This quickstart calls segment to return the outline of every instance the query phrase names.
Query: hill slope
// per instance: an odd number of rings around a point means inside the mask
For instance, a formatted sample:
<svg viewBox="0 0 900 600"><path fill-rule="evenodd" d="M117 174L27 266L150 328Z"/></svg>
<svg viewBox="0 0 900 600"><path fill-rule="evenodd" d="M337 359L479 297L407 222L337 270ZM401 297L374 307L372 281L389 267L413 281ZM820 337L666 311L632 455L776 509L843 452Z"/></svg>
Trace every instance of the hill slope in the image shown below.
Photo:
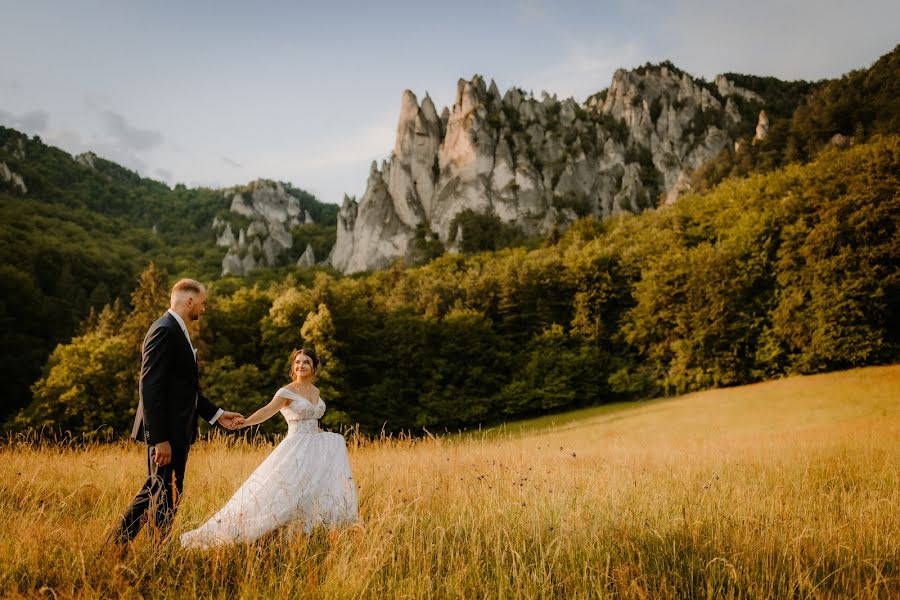
<svg viewBox="0 0 900 600"><path fill-rule="evenodd" d="M843 147L864 142L875 136L900 133L900 44L868 68L851 71L838 79L811 84L806 82L780 82L774 79L728 74L729 78L741 86L767 97L766 109L770 120L767 138L750 142L751 135L745 136L737 149L727 148L717 157L699 168L692 176L692 183L698 191L708 189L726 177L767 171L790 162L803 162L813 159L819 152L830 147Z"/></svg>
<svg viewBox="0 0 900 600"><path fill-rule="evenodd" d="M900 76L900 46L867 69L855 71L838 80L817 82L785 82L774 78L732 74L720 75L711 83L680 70L670 62L616 71L609 86L581 103L544 92L540 98L514 87L504 92L478 75L458 82L454 104L439 115L428 94L420 102L409 89L403 93L394 148L388 161L371 165L366 191L360 199L344 198L330 264L346 274L385 268L398 258L417 263L447 249L466 252L519 244L522 238L542 236L589 214L601 220L620 213L637 213L676 201L679 195L692 187L706 189L729 174L767 171L795 161L808 161L830 143L845 145L864 142L873 135L900 133L900 106L897 99Z"/></svg>
<svg viewBox="0 0 900 600"><path fill-rule="evenodd" d="M513 422L466 435L541 434L560 433L598 437L626 438L636 443L683 441L687 438L712 440L724 437L731 439L817 431L821 428L851 428L873 423L883 418L900 419L900 365L870 367L809 376L796 376L742 386L697 392L671 398L606 405Z"/></svg>
<svg viewBox="0 0 900 600"><path fill-rule="evenodd" d="M117 299L126 305L141 270L151 261L172 274L209 280L219 278L225 249L218 247L211 225L216 216L229 217L229 201L222 190L190 189L180 185L172 189L89 153L75 158L63 151L10 129L0 127L0 309L3 333L0 339L0 421L30 400L29 386L37 379L42 364L58 342L68 340L91 308L98 310ZM320 203L310 196L305 202Z"/></svg>
<svg viewBox="0 0 900 600"><path fill-rule="evenodd" d="M896 362L900 357L900 340L894 324L900 311L900 275L895 258L900 252L900 138L894 136L826 153L809 165L793 165L768 174L726 181L707 194L688 195L665 209L604 221L584 219L559 238L533 250L515 249L469 256L446 256L418 268L395 268L358 277L332 277L323 273L310 283L290 278L264 289L256 287L218 294L198 334L204 390L235 410L253 411L264 395L283 384L284 361L295 346L313 345L324 359L316 382L329 402L327 425L360 426L364 433L456 429L617 401L737 385L769 378ZM137 358L123 365L118 347L136 348L152 315L135 315L131 338L116 327L100 326L55 351L36 389L34 403L19 415L15 426L92 431L105 426L124 433L135 405L133 387L116 383L133 379ZM57 399L67 397L65 411Z"/></svg>

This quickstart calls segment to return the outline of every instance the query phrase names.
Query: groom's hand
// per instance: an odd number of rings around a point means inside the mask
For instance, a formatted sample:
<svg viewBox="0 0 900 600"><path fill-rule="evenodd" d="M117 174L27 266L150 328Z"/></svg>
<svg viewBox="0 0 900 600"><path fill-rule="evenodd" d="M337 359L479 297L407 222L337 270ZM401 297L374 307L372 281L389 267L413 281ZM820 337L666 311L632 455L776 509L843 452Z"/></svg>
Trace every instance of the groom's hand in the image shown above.
<svg viewBox="0 0 900 600"><path fill-rule="evenodd" d="M240 413L225 411L219 418L217 422L220 425L228 429L232 430L236 428L236 419L243 419L243 417Z"/></svg>
<svg viewBox="0 0 900 600"><path fill-rule="evenodd" d="M171 461L172 450L169 442L165 441L157 444L154 447L155 450L154 455L154 463L159 466L163 466L169 464Z"/></svg>

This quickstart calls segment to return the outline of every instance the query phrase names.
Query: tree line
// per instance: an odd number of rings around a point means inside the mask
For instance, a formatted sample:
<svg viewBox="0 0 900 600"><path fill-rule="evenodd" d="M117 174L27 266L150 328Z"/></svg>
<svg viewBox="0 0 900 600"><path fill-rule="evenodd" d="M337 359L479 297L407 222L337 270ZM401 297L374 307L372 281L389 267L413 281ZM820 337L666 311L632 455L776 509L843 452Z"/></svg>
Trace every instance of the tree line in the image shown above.
<svg viewBox="0 0 900 600"><path fill-rule="evenodd" d="M900 254L900 136L878 136L846 150L826 149L811 163L723 182L710 191L684 196L674 205L637 215L622 215L602 223L586 217L560 236L557 232L536 249L513 248L470 255L442 255L424 266L408 267L399 262L387 270L348 278L322 272L301 281L291 272L279 280L242 286L211 283L208 310L195 333L205 393L224 406L249 413L286 381L290 349L313 345L323 359L318 382L329 408L324 421L331 427L359 425L362 432L452 430L590 405L748 383L774 377L893 362L900 358L897 328L900 280L896 259ZM33 389L34 401L7 424L13 429L48 427L83 432L111 427L124 435L134 412L141 337L166 306L171 277L155 265L144 271L127 310L113 303L83 322L80 334L55 349Z"/></svg>

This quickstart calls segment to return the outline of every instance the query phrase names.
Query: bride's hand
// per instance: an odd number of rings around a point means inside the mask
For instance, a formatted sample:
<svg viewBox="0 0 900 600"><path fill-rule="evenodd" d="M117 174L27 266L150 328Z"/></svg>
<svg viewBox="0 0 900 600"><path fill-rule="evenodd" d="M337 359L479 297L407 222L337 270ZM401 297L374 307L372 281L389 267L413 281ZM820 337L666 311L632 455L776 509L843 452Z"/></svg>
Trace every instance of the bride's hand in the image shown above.
<svg viewBox="0 0 900 600"><path fill-rule="evenodd" d="M233 421L233 422L236 428L239 429L246 427L244 418L238 418Z"/></svg>
<svg viewBox="0 0 900 600"><path fill-rule="evenodd" d="M236 428L238 419L242 420L245 418L239 413L229 411L225 411L220 416L218 420L218 424L227 429L232 430Z"/></svg>

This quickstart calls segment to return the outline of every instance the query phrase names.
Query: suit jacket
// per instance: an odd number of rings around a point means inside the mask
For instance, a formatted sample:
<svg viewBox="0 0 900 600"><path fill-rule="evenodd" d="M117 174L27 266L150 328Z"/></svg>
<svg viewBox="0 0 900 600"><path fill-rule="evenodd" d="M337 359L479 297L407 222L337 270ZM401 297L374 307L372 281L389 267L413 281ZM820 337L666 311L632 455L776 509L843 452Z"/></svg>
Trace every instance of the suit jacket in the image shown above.
<svg viewBox="0 0 900 600"><path fill-rule="evenodd" d="M196 440L197 432L198 414L208 421L214 417L219 409L199 392L199 375L193 350L174 316L167 312L150 326L143 343L139 395L140 399L132 432L132 438L143 440L151 446L168 440L173 447L186 448Z"/></svg>

